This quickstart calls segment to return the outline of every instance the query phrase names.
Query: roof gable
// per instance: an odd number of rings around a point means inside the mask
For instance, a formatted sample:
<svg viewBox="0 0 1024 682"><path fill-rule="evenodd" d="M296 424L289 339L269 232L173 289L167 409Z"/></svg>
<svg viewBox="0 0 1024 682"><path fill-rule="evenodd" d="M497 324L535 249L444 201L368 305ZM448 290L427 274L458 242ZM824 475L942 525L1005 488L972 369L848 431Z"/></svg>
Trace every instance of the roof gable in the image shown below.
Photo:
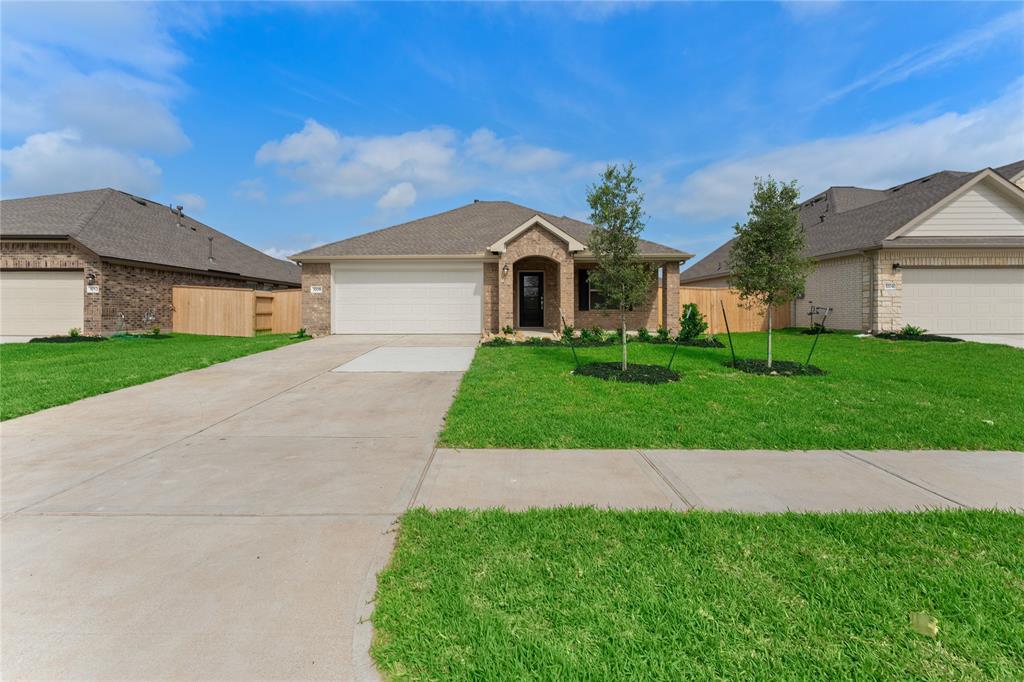
<svg viewBox="0 0 1024 682"><path fill-rule="evenodd" d="M991 171L984 171L971 181L891 235L888 239L927 237L937 238L952 237L1024 237L1024 193Z"/></svg>
<svg viewBox="0 0 1024 682"><path fill-rule="evenodd" d="M535 215L490 245L487 250L493 253L505 253L508 243L533 227L541 227L554 235L566 243L569 252L579 252L586 249L586 245L582 243L539 215Z"/></svg>

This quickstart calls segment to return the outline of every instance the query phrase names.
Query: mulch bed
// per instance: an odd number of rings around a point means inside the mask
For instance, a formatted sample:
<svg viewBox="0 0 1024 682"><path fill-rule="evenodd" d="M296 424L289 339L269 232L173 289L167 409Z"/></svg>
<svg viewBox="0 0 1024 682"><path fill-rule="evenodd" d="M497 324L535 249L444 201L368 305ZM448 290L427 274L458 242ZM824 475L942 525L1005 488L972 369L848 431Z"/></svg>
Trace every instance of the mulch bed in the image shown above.
<svg viewBox="0 0 1024 682"><path fill-rule="evenodd" d="M824 370L812 365L805 365L795 362L779 360L774 360L770 369L766 360L741 359L736 361L735 368L746 373L765 375L790 376L818 376L826 374ZM731 362L725 362L725 366L733 367Z"/></svg>
<svg viewBox="0 0 1024 682"><path fill-rule="evenodd" d="M911 335L902 334L894 332L875 333L875 337L888 340L899 341L945 342L948 343L962 342L962 339L946 336L929 334Z"/></svg>
<svg viewBox="0 0 1024 682"><path fill-rule="evenodd" d="M55 336L35 338L28 341L28 343L76 343L97 342L108 341L107 337L97 336L88 336L80 335L78 336Z"/></svg>
<svg viewBox="0 0 1024 682"><path fill-rule="evenodd" d="M835 333L835 330L830 328L805 328L801 330L801 334L807 335L830 334Z"/></svg>
<svg viewBox="0 0 1024 682"><path fill-rule="evenodd" d="M630 364L626 371L622 371L620 362L610 362L606 363L594 363L581 366L572 373L576 375L588 376L609 381L650 384L658 384L672 382L679 380L680 376L677 372L670 370L665 367L656 365Z"/></svg>

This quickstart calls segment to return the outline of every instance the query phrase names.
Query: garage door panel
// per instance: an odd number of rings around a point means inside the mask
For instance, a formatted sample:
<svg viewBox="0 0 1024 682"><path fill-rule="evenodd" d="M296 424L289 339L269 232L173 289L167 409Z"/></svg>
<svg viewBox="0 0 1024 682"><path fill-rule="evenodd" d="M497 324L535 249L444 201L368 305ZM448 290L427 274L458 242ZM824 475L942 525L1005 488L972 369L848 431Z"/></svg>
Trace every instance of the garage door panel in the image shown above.
<svg viewBox="0 0 1024 682"><path fill-rule="evenodd" d="M923 327L934 333L949 333L976 334L980 333L1009 334L1024 333L1024 268L904 268L903 273L903 318L905 323Z"/></svg>
<svg viewBox="0 0 1024 682"><path fill-rule="evenodd" d="M481 263L435 262L376 262L372 264L335 264L333 278L333 333L479 333L482 327L481 318L483 268Z"/></svg>
<svg viewBox="0 0 1024 682"><path fill-rule="evenodd" d="M0 335L15 336L42 336L65 334L72 328L81 329L84 325L84 286L83 271L41 271L5 271L0 274Z"/></svg>

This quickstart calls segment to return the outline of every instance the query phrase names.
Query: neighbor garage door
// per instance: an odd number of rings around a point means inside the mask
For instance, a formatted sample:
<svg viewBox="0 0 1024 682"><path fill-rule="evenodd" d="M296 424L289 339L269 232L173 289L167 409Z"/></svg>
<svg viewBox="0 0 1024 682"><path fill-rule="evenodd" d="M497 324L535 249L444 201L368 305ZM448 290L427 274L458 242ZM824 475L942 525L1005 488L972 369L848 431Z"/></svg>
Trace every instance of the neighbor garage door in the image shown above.
<svg viewBox="0 0 1024 682"><path fill-rule="evenodd" d="M0 275L0 336L42 336L68 333L70 328L83 328L84 284L83 271L2 271Z"/></svg>
<svg viewBox="0 0 1024 682"><path fill-rule="evenodd" d="M923 327L933 333L990 334L1024 333L1024 268L905 268L902 273L903 285L902 315L905 323Z"/></svg>
<svg viewBox="0 0 1024 682"><path fill-rule="evenodd" d="M482 264L436 261L376 261L372 263L342 263L333 265L332 303L333 307L333 333L477 333L481 332Z"/></svg>

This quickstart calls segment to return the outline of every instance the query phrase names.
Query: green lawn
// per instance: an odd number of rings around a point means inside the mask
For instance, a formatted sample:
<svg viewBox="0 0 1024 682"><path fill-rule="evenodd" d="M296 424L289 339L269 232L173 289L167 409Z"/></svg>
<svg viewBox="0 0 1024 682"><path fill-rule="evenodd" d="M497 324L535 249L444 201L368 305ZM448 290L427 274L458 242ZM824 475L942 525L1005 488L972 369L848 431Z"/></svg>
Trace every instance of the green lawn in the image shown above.
<svg viewBox="0 0 1024 682"><path fill-rule="evenodd" d="M578 508L522 512L412 511L405 515L390 566L380 574L373 620L376 632L371 652L380 669L391 679L470 680L585 679L994 679L1019 680L1024 669L1024 518L1011 513L964 511L910 513L757 515L703 512L617 512ZM938 619L938 637L932 640L909 627L910 612L923 612Z"/></svg>
<svg viewBox="0 0 1024 682"><path fill-rule="evenodd" d="M744 374L727 367L729 349L681 347L673 367L683 374L680 382L658 385L622 384L571 375L573 357L567 347L480 347L449 412L439 443L449 447L600 448L820 449L847 448L870 449L1024 449L1024 351L1004 346L963 343L895 342L838 333L822 336L812 363L828 371L826 376L773 377ZM775 333L776 358L803 362L813 339L792 329ZM630 345L631 360L653 364L667 364L672 347L635 343ZM765 333L734 334L738 357L764 357ZM615 360L621 352L616 346L578 349L582 362Z"/></svg>
<svg viewBox="0 0 1024 682"><path fill-rule="evenodd" d="M0 345L0 419L8 419L92 396L289 344L297 341L288 335L269 335L246 338L174 334L161 337L137 337L115 338L103 342L4 344Z"/></svg>

